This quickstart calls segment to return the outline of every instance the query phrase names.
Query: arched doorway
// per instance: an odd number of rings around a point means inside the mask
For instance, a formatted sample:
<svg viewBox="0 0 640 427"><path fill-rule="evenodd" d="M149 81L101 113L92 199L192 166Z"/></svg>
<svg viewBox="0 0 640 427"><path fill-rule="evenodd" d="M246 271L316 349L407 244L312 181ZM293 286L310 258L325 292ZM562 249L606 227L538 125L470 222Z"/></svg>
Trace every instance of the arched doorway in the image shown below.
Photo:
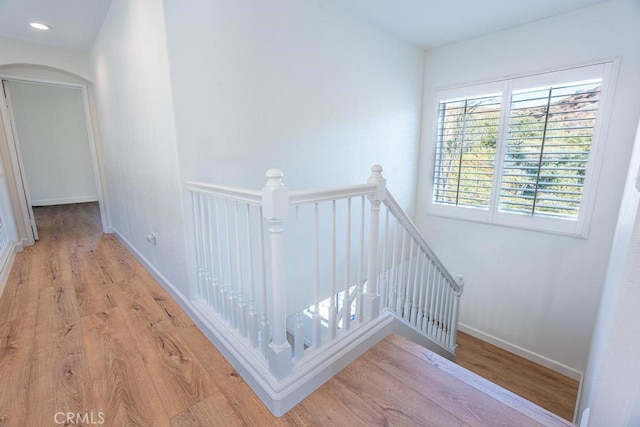
<svg viewBox="0 0 640 427"><path fill-rule="evenodd" d="M100 169L99 156L89 100L89 82L80 77L64 71L35 65L13 64L0 66L1 92L6 102L0 103L4 139L0 137L0 156L5 157L4 162L7 170L10 198L20 246L33 244L37 238L37 227L31 206L45 204L68 203L93 200L98 202L103 231L109 231L106 203ZM41 127L51 125L51 136L56 132L62 145L58 147L46 146L38 147L21 145L21 135L38 140L37 134L46 135L48 130ZM55 115L53 109L66 109L66 112L54 111L64 117L63 123L57 123L54 117L47 118L46 110L33 115L29 113L29 102L49 102L49 105L37 105L33 110L51 108L51 116ZM29 191L31 186L51 187L57 181L64 190L50 197L42 196L41 187L37 197ZM11 93L12 89L22 97L19 114L17 118ZM47 175L45 169L39 166L45 165L51 160L51 172L58 175ZM69 140L60 134L65 127L73 135ZM67 172L83 172L74 178ZM37 183L32 182L37 175L42 175ZM39 155L50 157L37 159ZM58 161L51 159L57 155Z"/></svg>

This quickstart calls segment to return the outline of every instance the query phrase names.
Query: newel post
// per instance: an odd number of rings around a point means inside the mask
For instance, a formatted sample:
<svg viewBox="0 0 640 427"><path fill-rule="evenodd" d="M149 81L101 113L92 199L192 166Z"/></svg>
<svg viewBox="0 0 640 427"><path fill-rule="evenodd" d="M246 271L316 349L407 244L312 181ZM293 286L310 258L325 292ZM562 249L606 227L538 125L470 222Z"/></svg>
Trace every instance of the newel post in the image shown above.
<svg viewBox="0 0 640 427"><path fill-rule="evenodd" d="M283 230L284 220L287 215L289 207L289 199L288 190L281 179L284 175L279 169L271 169L266 172L267 181L265 186L262 190L262 213L268 224L271 254L271 277L272 315L272 340L267 351L270 372L280 381L292 371L292 361L291 348L286 337L286 305L283 261L284 253Z"/></svg>
<svg viewBox="0 0 640 427"><path fill-rule="evenodd" d="M456 341L458 322L459 309L460 299L464 289L464 280L462 275L458 275L457 280L456 280L459 290L454 291L453 310L450 328L449 343L449 347L455 352L457 345Z"/></svg>
<svg viewBox="0 0 640 427"><path fill-rule="evenodd" d="M370 228L369 239L369 254L367 280L367 289L364 302L364 310L365 318L373 319L379 316L380 308L380 298L378 288L378 256L380 206L386 195L386 180L382 175L382 166L376 164L371 167L371 175L366 183L376 184L376 190L372 195L368 196L371 206Z"/></svg>

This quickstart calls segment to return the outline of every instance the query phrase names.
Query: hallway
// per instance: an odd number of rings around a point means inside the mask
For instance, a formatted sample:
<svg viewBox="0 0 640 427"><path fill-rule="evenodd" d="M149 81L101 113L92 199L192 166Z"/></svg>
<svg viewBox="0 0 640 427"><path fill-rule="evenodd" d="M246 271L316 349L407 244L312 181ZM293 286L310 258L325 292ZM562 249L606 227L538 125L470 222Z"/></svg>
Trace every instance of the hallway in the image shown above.
<svg viewBox="0 0 640 427"><path fill-rule="evenodd" d="M18 254L0 303L0 376L3 380L0 396L0 426L82 425L103 420L105 425L176 426L247 425L376 425L490 426L502 423L508 425L569 425L557 417L398 336L392 335L372 349L280 419L273 417L234 370L201 333L181 309L119 242L114 236L101 234L97 203L46 207L35 210L41 237L37 244Z"/></svg>

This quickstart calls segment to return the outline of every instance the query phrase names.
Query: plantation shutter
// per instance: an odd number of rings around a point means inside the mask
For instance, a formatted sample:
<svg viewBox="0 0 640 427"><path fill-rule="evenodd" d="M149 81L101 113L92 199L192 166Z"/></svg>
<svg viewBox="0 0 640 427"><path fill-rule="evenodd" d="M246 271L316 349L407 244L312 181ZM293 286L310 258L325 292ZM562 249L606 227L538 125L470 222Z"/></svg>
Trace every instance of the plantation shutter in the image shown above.
<svg viewBox="0 0 640 427"><path fill-rule="evenodd" d="M489 209L493 179L495 154L501 105L501 94L492 94L469 98L448 100L439 102L438 124L434 176L433 202L439 204Z"/></svg>
<svg viewBox="0 0 640 427"><path fill-rule="evenodd" d="M504 149L504 156L499 197L499 211L557 218L576 219L580 209L597 113L602 79L591 80L512 91L507 133Z"/></svg>

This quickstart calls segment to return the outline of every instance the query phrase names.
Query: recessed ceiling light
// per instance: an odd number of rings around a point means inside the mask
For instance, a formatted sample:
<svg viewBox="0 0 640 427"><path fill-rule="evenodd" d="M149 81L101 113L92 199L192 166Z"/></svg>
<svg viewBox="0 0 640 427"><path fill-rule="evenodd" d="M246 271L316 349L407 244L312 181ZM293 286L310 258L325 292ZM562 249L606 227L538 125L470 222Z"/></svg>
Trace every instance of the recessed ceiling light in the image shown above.
<svg viewBox="0 0 640 427"><path fill-rule="evenodd" d="M42 23L36 22L31 22L29 25L33 28L40 30L47 31L45 30L50 30L51 28L50 26Z"/></svg>

